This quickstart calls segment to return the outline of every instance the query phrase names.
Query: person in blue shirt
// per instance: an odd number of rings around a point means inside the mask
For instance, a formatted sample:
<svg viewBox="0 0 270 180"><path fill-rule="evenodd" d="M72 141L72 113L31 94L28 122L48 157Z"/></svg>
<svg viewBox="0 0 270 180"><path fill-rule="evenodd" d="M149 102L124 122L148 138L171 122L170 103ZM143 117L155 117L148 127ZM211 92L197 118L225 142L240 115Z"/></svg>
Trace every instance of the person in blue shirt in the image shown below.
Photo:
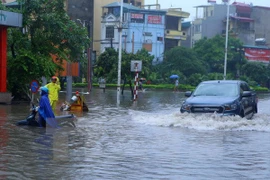
<svg viewBox="0 0 270 180"><path fill-rule="evenodd" d="M57 121L56 121L54 113L50 104L50 102L48 96L49 91L47 87L44 86L40 88L40 93L41 97L39 103L38 111L39 115L39 119L38 122L41 127L46 127L46 125L49 125L50 127L57 128L58 126Z"/></svg>

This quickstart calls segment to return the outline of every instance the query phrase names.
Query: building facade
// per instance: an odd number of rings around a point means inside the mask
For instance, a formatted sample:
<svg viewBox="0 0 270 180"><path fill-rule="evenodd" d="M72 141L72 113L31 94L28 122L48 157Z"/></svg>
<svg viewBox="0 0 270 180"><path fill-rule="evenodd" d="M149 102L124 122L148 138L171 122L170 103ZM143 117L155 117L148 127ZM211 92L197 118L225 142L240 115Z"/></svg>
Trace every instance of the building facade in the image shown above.
<svg viewBox="0 0 270 180"><path fill-rule="evenodd" d="M154 56L153 64L159 63L163 60L163 56L165 45L165 23L166 11L158 10L147 10L136 7L129 4L123 4L123 18L122 45L122 49L129 53L136 53L138 50L145 49L152 55ZM101 47L100 51L103 52L108 48L112 48L119 49L119 33L117 28L119 28L120 8L120 3L116 2L103 7L103 13L104 15L101 24L101 39L105 39L101 43Z"/></svg>
<svg viewBox="0 0 270 180"><path fill-rule="evenodd" d="M180 8L168 8L170 9L166 9L166 18L165 22L166 22L165 26L166 30L165 31L165 51L177 46L181 46L181 42L184 41L186 41L187 37L186 31L183 31L182 28L182 22L184 18L188 18L190 15L190 13L184 11Z"/></svg>
<svg viewBox="0 0 270 180"><path fill-rule="evenodd" d="M88 1L82 0L67 0L67 4L66 5L67 9L67 13L69 16L71 20L75 21L79 25L83 26L88 30L88 34L91 39L92 39L94 34L93 31L93 25L94 13L93 15L94 7L94 0L86 0ZM92 42L91 44L91 48L93 46Z"/></svg>
<svg viewBox="0 0 270 180"><path fill-rule="evenodd" d="M268 22L267 24L270 14L270 7L254 6L252 4L248 4L236 2L233 2L229 7L229 27L228 36L237 38L245 45L241 48L244 49L246 59L250 61L254 61L263 62L269 65L270 59L269 49L270 35L270 26ZM210 38L218 34L226 36L227 12L227 4L209 4L211 5L199 6L196 7L197 11L202 8L203 12L201 17L196 13L196 18L193 23L191 27L191 38L192 46L199 40L205 37Z"/></svg>
<svg viewBox="0 0 270 180"><path fill-rule="evenodd" d="M267 44L270 40L270 24L265 22L268 22L268 20L270 13L270 7L254 6L252 4L248 4L236 2L233 2L229 8L229 36L235 37L240 39L244 44L254 46L257 39L264 38ZM199 40L204 37L211 38L217 34L221 34L225 36L226 32L227 6L226 4L208 4L210 5L196 6L197 12L202 9L202 15L196 14L196 18L193 22L192 29L191 41L193 45Z"/></svg>
<svg viewBox="0 0 270 180"><path fill-rule="evenodd" d="M196 6L196 17L194 21L193 21L191 42L192 40L192 46L199 40L205 37L210 38L211 38L218 34L222 34L226 28L226 21L227 9L227 5L223 4L212 4L208 5ZM230 14L234 14L235 13L235 9L234 7L230 7ZM202 13L202 15L197 14L200 10Z"/></svg>
<svg viewBox="0 0 270 180"><path fill-rule="evenodd" d="M101 23L103 16L102 7L108 4L116 2L116 0L93 0L94 2L93 7L94 5L93 14L93 21L92 19L93 25L93 38L92 36L93 44L93 50L97 52L96 53L98 56L100 53L101 42L105 40L104 39L100 39L101 35ZM144 5L144 0L126 0L122 1L128 3L137 7ZM118 0L117 2L119 2Z"/></svg>
<svg viewBox="0 0 270 180"><path fill-rule="evenodd" d="M265 45L268 45L269 47L270 39L270 23L267 22L269 22L270 12L270 7L254 6L252 8L251 18L254 19L254 23L255 39L265 38Z"/></svg>
<svg viewBox="0 0 270 180"><path fill-rule="evenodd" d="M191 48L192 46L191 36L192 34L193 25L191 21L187 21L189 22L182 22L182 30L186 36L186 40L184 40L181 42L181 46L188 48Z"/></svg>
<svg viewBox="0 0 270 180"><path fill-rule="evenodd" d="M100 39L101 25L102 15L103 17L102 11L102 7L110 3L112 3L116 1L117 0L67 0L67 12L71 19L75 21L79 24L87 28L90 37L92 41L91 42L90 46L92 51L96 52L97 55L100 54L100 44L102 41L102 39ZM124 0L124 2L140 7L140 6L144 5L144 0Z"/></svg>

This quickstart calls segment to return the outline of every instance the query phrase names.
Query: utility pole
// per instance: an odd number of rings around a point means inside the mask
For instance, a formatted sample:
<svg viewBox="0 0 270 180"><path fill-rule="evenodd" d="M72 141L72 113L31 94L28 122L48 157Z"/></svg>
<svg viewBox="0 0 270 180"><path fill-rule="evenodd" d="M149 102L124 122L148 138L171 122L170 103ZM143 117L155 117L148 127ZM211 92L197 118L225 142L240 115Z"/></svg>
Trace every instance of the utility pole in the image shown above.
<svg viewBox="0 0 270 180"><path fill-rule="evenodd" d="M230 0L223 0L223 2L227 2L227 14L226 29L226 38L225 47L225 51L224 66L224 80L226 80L226 75L227 65L227 61L228 45L228 39L229 23L229 6L230 6L229 4Z"/></svg>
<svg viewBox="0 0 270 180"><path fill-rule="evenodd" d="M119 46L118 63L118 74L117 91L117 104L120 104L120 94L121 78L121 67L122 51L122 26L123 10L123 0L121 0L120 9L120 15L118 31L119 33Z"/></svg>

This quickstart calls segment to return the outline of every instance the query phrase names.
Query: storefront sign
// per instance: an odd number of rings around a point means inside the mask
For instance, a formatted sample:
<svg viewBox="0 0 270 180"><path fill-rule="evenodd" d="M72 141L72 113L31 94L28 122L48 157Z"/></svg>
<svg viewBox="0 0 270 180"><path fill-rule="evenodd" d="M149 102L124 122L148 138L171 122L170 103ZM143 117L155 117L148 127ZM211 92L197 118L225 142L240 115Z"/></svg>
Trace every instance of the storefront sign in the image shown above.
<svg viewBox="0 0 270 180"><path fill-rule="evenodd" d="M0 25L8 26L17 27L22 27L22 14L18 13L11 12L7 11L0 10Z"/></svg>
<svg viewBox="0 0 270 180"><path fill-rule="evenodd" d="M253 61L258 61L262 62L269 63L270 57L270 49L266 49L252 48L245 48L245 56L248 60Z"/></svg>
<svg viewBox="0 0 270 180"><path fill-rule="evenodd" d="M162 22L162 16L156 15L148 15L148 23L151 24L161 24Z"/></svg>
<svg viewBox="0 0 270 180"><path fill-rule="evenodd" d="M144 23L144 14L139 14L131 13L131 22L136 23Z"/></svg>
<svg viewBox="0 0 270 180"><path fill-rule="evenodd" d="M144 15L142 14L136 14L132 13L131 16L132 19L144 19Z"/></svg>

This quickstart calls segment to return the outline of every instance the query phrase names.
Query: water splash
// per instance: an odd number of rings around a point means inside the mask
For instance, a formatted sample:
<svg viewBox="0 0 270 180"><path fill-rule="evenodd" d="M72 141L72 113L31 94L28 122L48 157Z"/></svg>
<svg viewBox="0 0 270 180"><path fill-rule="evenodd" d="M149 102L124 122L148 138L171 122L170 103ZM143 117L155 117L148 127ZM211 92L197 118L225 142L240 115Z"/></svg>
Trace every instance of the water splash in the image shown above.
<svg viewBox="0 0 270 180"><path fill-rule="evenodd" d="M150 113L146 112L134 111L130 110L130 114L133 121L144 124L157 126L172 127L186 128L205 131L217 130L224 131L263 131L270 132L270 122L268 114L255 114L251 121L246 119L247 118L242 118L238 116L224 116L222 117L216 114L200 114L202 115L184 113L182 114L177 112L163 113L165 112L159 113Z"/></svg>

